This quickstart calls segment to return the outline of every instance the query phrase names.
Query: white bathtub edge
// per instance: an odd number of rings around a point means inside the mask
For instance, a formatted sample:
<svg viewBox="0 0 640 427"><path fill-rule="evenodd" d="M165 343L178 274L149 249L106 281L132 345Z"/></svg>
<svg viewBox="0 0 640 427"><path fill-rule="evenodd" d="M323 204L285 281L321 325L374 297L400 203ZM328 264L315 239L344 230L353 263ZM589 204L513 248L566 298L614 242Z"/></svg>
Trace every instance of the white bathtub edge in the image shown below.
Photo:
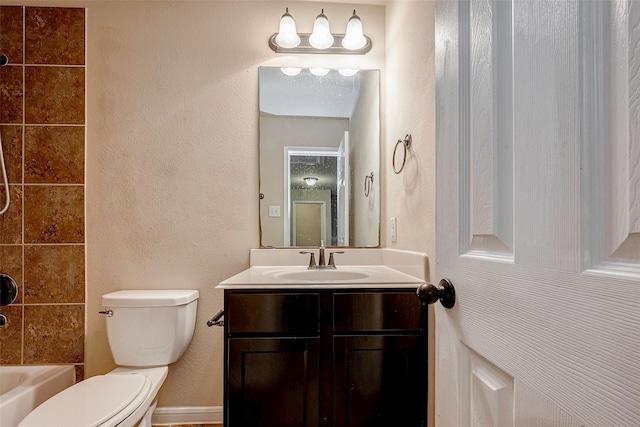
<svg viewBox="0 0 640 427"><path fill-rule="evenodd" d="M23 371L27 375L27 379L23 382L0 396L0 426L15 426L30 412L49 398L75 383L75 365L2 365L3 370Z"/></svg>

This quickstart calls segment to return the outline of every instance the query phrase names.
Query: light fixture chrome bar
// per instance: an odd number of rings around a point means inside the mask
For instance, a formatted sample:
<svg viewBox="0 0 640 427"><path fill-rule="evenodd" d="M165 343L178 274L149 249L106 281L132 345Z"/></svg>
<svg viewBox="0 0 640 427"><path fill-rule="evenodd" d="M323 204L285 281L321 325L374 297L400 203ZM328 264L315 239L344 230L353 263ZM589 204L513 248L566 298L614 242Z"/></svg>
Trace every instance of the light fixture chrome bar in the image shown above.
<svg viewBox="0 0 640 427"><path fill-rule="evenodd" d="M277 45L275 40L277 33L269 37L269 46L274 52L279 53L304 54L340 54L363 55L371 51L372 43L369 37L365 35L367 43L361 49L351 50L342 47L342 41L345 36L344 34L333 34L334 42L331 47L324 49L317 49L309 44L309 39L310 33L300 33L298 34L301 40L300 45L293 48L284 48Z"/></svg>

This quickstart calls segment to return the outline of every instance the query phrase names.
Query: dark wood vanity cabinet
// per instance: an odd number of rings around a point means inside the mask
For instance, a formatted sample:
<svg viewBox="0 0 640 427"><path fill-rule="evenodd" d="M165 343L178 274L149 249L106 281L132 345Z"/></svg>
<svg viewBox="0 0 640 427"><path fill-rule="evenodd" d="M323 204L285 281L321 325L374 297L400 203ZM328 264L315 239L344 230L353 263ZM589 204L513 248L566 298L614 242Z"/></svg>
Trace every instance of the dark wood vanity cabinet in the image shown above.
<svg viewBox="0 0 640 427"><path fill-rule="evenodd" d="M224 427L391 427L426 427L427 380L426 306L415 297L415 289L275 291L247 291L225 290L225 386Z"/></svg>

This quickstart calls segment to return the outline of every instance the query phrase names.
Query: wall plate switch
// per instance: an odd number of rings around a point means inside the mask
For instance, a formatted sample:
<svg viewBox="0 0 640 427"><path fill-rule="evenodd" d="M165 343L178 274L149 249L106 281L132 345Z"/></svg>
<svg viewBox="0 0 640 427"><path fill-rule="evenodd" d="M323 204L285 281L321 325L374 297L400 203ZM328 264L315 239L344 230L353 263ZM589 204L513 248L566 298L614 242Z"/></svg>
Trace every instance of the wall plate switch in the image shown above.
<svg viewBox="0 0 640 427"><path fill-rule="evenodd" d="M397 242L397 217L392 217L390 220L391 237L391 241L393 242Z"/></svg>
<svg viewBox="0 0 640 427"><path fill-rule="evenodd" d="M269 217L280 217L280 206L269 206Z"/></svg>

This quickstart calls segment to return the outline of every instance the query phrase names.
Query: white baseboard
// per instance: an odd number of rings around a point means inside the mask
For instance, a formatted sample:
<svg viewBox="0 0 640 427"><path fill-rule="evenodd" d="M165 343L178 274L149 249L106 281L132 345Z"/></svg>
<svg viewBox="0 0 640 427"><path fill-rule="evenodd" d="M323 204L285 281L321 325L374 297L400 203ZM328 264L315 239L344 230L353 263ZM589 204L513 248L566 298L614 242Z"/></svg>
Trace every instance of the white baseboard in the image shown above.
<svg viewBox="0 0 640 427"><path fill-rule="evenodd" d="M211 407L159 407L155 409L152 418L152 424L159 426L177 424L207 424L222 423L223 419L223 406L213 406Z"/></svg>

